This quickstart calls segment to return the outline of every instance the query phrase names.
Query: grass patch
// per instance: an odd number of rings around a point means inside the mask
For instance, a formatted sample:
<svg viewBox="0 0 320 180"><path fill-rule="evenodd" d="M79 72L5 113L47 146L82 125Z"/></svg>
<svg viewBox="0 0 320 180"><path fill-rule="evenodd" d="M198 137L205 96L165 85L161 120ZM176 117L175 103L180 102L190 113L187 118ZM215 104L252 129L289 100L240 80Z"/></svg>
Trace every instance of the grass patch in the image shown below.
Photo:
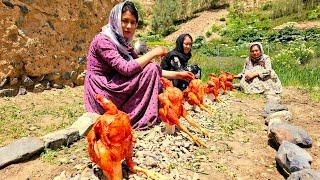
<svg viewBox="0 0 320 180"><path fill-rule="evenodd" d="M215 73L219 74L219 70L220 72L221 70L226 71L237 74L241 72L244 61L244 59L232 57L209 57L199 53L194 53L194 54L190 63L193 64L197 64L201 67L202 71L202 80L207 82L208 78L208 74L211 73Z"/></svg>
<svg viewBox="0 0 320 180"><path fill-rule="evenodd" d="M45 151L41 153L40 158L41 156L41 160L42 160L49 163L50 164L55 165L59 163L57 159L56 160L57 156L57 151L49 149L45 149Z"/></svg>
<svg viewBox="0 0 320 180"><path fill-rule="evenodd" d="M2 146L8 144L14 140L23 137L30 136L39 137L56 130L62 129L72 124L79 117L84 113L83 102L83 94L81 88L83 87L78 87L74 88L68 88L57 91L46 91L37 95L31 94L26 95L0 99L0 145Z"/></svg>

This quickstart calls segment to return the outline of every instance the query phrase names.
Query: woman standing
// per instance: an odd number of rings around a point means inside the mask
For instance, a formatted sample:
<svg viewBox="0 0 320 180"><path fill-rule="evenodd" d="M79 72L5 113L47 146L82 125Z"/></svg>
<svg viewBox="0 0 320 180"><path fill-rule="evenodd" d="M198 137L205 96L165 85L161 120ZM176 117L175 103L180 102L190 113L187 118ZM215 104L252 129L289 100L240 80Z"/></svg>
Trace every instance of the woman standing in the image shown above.
<svg viewBox="0 0 320 180"><path fill-rule="evenodd" d="M193 75L188 72L179 72L161 71L159 66L150 62L153 58L167 54L167 48L159 47L154 49L139 58L134 51L130 44L137 27L138 17L138 13L133 3L129 1L125 1L116 5L110 12L109 21L107 25L103 27L101 32L95 36L90 45L87 57L87 72L84 85L84 97L85 107L88 112L94 112L100 114L105 112L95 98L96 94L101 94L113 102L121 110L127 113L130 117L133 128L138 129L142 129L150 125L154 125L158 119L158 95L160 91L160 77L161 75L170 79L192 79Z"/></svg>

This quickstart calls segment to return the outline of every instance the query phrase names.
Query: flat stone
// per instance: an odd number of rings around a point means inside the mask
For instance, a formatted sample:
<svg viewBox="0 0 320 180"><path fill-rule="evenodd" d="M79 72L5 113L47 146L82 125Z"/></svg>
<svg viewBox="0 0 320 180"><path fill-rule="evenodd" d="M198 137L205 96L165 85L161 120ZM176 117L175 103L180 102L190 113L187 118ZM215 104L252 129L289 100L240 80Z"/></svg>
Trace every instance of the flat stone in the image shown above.
<svg viewBox="0 0 320 180"><path fill-rule="evenodd" d="M34 84L33 80L29 77L27 76L23 76L22 79L22 84L27 87L34 85Z"/></svg>
<svg viewBox="0 0 320 180"><path fill-rule="evenodd" d="M9 88L11 89L4 89L0 90L0 97L9 97L16 96L18 92L18 90L17 89L13 89Z"/></svg>
<svg viewBox="0 0 320 180"><path fill-rule="evenodd" d="M45 135L43 138L44 143L45 141L45 148L49 148L55 150L63 146L68 146L72 144L72 143L76 141L80 138L78 129L72 128L68 128L66 129L61 130Z"/></svg>
<svg viewBox="0 0 320 180"><path fill-rule="evenodd" d="M268 125L269 125L269 123L272 119L277 119L278 122L284 122L282 123L289 122L292 120L292 113L288 111L278 111L280 112L276 112L269 115L265 120L265 124ZM276 120L272 120L274 121Z"/></svg>
<svg viewBox="0 0 320 180"><path fill-rule="evenodd" d="M262 115L264 118L268 117L270 114L281 111L288 111L288 110L287 106L284 105L279 103L275 103L269 102L269 103L267 102L266 104L263 112Z"/></svg>
<svg viewBox="0 0 320 180"><path fill-rule="evenodd" d="M7 77L3 79L0 83L0 88L2 88L9 82L9 78Z"/></svg>
<svg viewBox="0 0 320 180"><path fill-rule="evenodd" d="M92 127L98 117L102 116L100 115L95 113L87 112L81 116L72 124L71 128L77 129L79 132L80 137L86 136Z"/></svg>
<svg viewBox="0 0 320 180"><path fill-rule="evenodd" d="M11 86L14 86L18 84L19 83L19 79L17 78L11 78L10 83Z"/></svg>
<svg viewBox="0 0 320 180"><path fill-rule="evenodd" d="M271 93L273 94L267 94L265 95L266 101L266 103L281 104L281 98L279 94L275 94Z"/></svg>
<svg viewBox="0 0 320 180"><path fill-rule="evenodd" d="M54 83L52 87L58 89L62 89L64 86L62 84L58 84Z"/></svg>
<svg viewBox="0 0 320 180"><path fill-rule="evenodd" d="M35 85L33 91L35 93L39 93L44 91L45 89L45 87L40 83L39 83Z"/></svg>
<svg viewBox="0 0 320 180"><path fill-rule="evenodd" d="M75 71L71 71L70 74L70 79L75 80L77 77L77 72Z"/></svg>
<svg viewBox="0 0 320 180"><path fill-rule="evenodd" d="M84 79L86 75L86 72L81 72L83 73L79 74L74 82L75 82L75 84L79 86L84 84Z"/></svg>
<svg viewBox="0 0 320 180"><path fill-rule="evenodd" d="M20 87L18 93L18 95L23 95L27 94L27 92L26 88L22 87Z"/></svg>
<svg viewBox="0 0 320 180"><path fill-rule="evenodd" d="M82 57L78 57L78 59L77 60L80 65L84 65L86 62L86 57L84 56Z"/></svg>
<svg viewBox="0 0 320 180"><path fill-rule="evenodd" d="M298 171L291 174L287 179L288 180L319 180L320 178L320 170L307 169L303 169L305 170Z"/></svg>
<svg viewBox="0 0 320 180"><path fill-rule="evenodd" d="M29 159L33 156L43 151L44 147L44 142L37 138L31 137L24 137L6 146L0 148L0 169L4 167L13 163L24 161Z"/></svg>
<svg viewBox="0 0 320 180"><path fill-rule="evenodd" d="M285 141L280 145L280 146L277 152L275 159L279 166L285 170L288 174L305 169L310 169L311 167L312 158L308 153L307 151L292 143Z"/></svg>
<svg viewBox="0 0 320 180"><path fill-rule="evenodd" d="M270 127L268 131L268 136L271 141L277 145L279 145L283 143L285 141L287 141L297 145L301 147L311 147L312 145L312 140L308 133L302 129L298 127L288 124L275 124Z"/></svg>

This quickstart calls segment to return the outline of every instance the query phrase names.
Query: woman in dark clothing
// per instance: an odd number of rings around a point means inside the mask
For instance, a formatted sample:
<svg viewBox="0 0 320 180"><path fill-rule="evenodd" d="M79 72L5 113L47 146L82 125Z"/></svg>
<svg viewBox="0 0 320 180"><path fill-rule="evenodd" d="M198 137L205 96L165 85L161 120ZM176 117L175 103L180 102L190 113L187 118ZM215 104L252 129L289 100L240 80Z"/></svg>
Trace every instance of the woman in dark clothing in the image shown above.
<svg viewBox="0 0 320 180"><path fill-rule="evenodd" d="M200 78L200 68L196 65L194 65L188 66L188 62L189 60L192 56L191 52L193 40L190 34L182 34L177 38L176 43L176 47L165 56L164 57L161 62L161 67L163 70L178 71L189 71L194 73L196 78ZM182 80L172 80L174 86L180 88L178 89L184 90L188 85L188 81Z"/></svg>

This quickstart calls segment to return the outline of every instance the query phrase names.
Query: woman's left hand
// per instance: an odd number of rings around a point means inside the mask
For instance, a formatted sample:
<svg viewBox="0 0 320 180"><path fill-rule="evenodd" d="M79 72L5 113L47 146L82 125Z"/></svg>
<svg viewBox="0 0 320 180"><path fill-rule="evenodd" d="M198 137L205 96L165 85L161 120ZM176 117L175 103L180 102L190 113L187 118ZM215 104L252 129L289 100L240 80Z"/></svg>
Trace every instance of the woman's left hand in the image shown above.
<svg viewBox="0 0 320 180"><path fill-rule="evenodd" d="M195 79L195 78L194 74L188 71L181 71L177 72L176 78L179 79L187 80L191 80Z"/></svg>

